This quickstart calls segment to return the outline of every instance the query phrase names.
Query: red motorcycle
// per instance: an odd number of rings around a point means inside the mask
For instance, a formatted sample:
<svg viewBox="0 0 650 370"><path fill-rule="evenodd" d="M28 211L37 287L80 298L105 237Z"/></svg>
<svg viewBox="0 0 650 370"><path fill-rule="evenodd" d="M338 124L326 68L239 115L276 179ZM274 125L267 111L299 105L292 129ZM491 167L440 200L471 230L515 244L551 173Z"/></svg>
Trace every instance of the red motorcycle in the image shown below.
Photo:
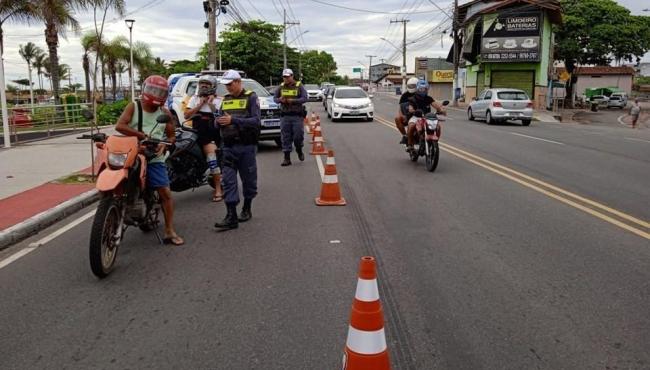
<svg viewBox="0 0 650 370"><path fill-rule="evenodd" d="M417 120L415 128L414 138L415 144L414 149L408 152L412 162L416 162L420 156L424 156L426 168L429 172L435 171L439 161L440 152L438 142L441 136L442 127L441 122L444 118L444 113L440 114L431 112L425 115ZM442 105L448 105L449 101L445 101Z"/></svg>

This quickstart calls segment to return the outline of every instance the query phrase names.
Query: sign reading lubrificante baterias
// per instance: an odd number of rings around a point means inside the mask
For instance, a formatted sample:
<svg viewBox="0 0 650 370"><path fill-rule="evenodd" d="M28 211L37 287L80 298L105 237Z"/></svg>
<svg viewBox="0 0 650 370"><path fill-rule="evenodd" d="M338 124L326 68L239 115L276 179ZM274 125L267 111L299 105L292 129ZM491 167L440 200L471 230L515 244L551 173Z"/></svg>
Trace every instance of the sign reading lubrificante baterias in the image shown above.
<svg viewBox="0 0 650 370"><path fill-rule="evenodd" d="M541 12L524 13L508 11L497 14L491 14L483 16L483 34L481 42L481 57L483 62L513 62L540 61Z"/></svg>

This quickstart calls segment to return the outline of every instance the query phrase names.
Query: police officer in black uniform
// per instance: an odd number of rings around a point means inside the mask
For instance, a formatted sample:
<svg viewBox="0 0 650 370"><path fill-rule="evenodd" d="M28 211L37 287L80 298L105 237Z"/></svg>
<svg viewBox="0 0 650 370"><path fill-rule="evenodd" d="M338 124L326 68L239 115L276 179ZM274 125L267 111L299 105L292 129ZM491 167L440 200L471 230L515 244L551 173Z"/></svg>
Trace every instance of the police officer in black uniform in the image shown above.
<svg viewBox="0 0 650 370"><path fill-rule="evenodd" d="M220 222L215 223L215 227L221 229L234 229L238 227L238 223L247 221L252 217L251 208L252 200L257 194L257 170L256 159L257 147L261 124L261 114L257 96L253 91L249 91L243 88L240 74L236 71L230 69L222 77L221 81L227 88L228 94L223 98L221 112L224 114L216 119L220 126L223 143L223 174L222 178L224 190L227 213L224 219ZM243 190L244 203L240 216L237 215L237 206L240 202L237 178L237 172L241 178Z"/></svg>

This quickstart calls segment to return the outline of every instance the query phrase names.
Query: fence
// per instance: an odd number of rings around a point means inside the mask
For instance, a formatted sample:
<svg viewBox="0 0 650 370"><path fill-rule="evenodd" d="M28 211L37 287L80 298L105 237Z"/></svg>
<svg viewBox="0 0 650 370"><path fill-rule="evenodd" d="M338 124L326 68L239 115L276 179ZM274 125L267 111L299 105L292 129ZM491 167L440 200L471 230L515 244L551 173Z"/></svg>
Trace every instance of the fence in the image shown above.
<svg viewBox="0 0 650 370"><path fill-rule="evenodd" d="M12 143L20 143L21 141L32 140L39 138L46 138L69 132L76 129L89 127L90 123L81 113L84 109L92 110L92 104L88 103L69 103L60 105L48 104L47 105L39 104L32 105L26 104L8 108L9 127ZM0 136L4 135L3 128L0 126Z"/></svg>

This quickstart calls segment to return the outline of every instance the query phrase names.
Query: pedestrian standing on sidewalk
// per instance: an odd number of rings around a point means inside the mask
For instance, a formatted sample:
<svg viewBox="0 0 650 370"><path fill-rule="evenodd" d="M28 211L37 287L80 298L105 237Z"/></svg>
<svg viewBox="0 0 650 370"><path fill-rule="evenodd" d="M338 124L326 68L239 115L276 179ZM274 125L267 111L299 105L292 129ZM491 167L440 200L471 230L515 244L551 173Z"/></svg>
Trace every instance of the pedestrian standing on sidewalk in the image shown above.
<svg viewBox="0 0 650 370"><path fill-rule="evenodd" d="M303 147L304 139L304 125L303 121L305 114L303 104L307 103L308 97L307 92L300 81L295 81L292 69L284 69L282 74L283 78L283 82L275 93L274 102L281 104L281 132L282 148L284 155L284 159L280 166L287 166L291 165L290 154L292 150L292 143L295 148L297 154L300 161L304 161Z"/></svg>
<svg viewBox="0 0 650 370"><path fill-rule="evenodd" d="M641 109L638 98L636 98L632 106L630 112L631 117L632 115L632 128L635 128L639 119L640 113L641 113Z"/></svg>
<svg viewBox="0 0 650 370"><path fill-rule="evenodd" d="M257 174L256 155L261 123L261 113L257 95L253 92L243 88L240 74L236 71L230 70L222 75L221 82L227 87L228 93L223 99L221 107L223 115L217 118L217 122L220 126L223 145L223 174L222 179L224 191L224 199L227 210L225 218L220 222L214 223L216 228L228 230L237 228L239 222L248 221L252 216L251 207L253 198L257 195ZM238 172L242 183L244 202L241 214L237 215L237 206L240 202L237 176Z"/></svg>

